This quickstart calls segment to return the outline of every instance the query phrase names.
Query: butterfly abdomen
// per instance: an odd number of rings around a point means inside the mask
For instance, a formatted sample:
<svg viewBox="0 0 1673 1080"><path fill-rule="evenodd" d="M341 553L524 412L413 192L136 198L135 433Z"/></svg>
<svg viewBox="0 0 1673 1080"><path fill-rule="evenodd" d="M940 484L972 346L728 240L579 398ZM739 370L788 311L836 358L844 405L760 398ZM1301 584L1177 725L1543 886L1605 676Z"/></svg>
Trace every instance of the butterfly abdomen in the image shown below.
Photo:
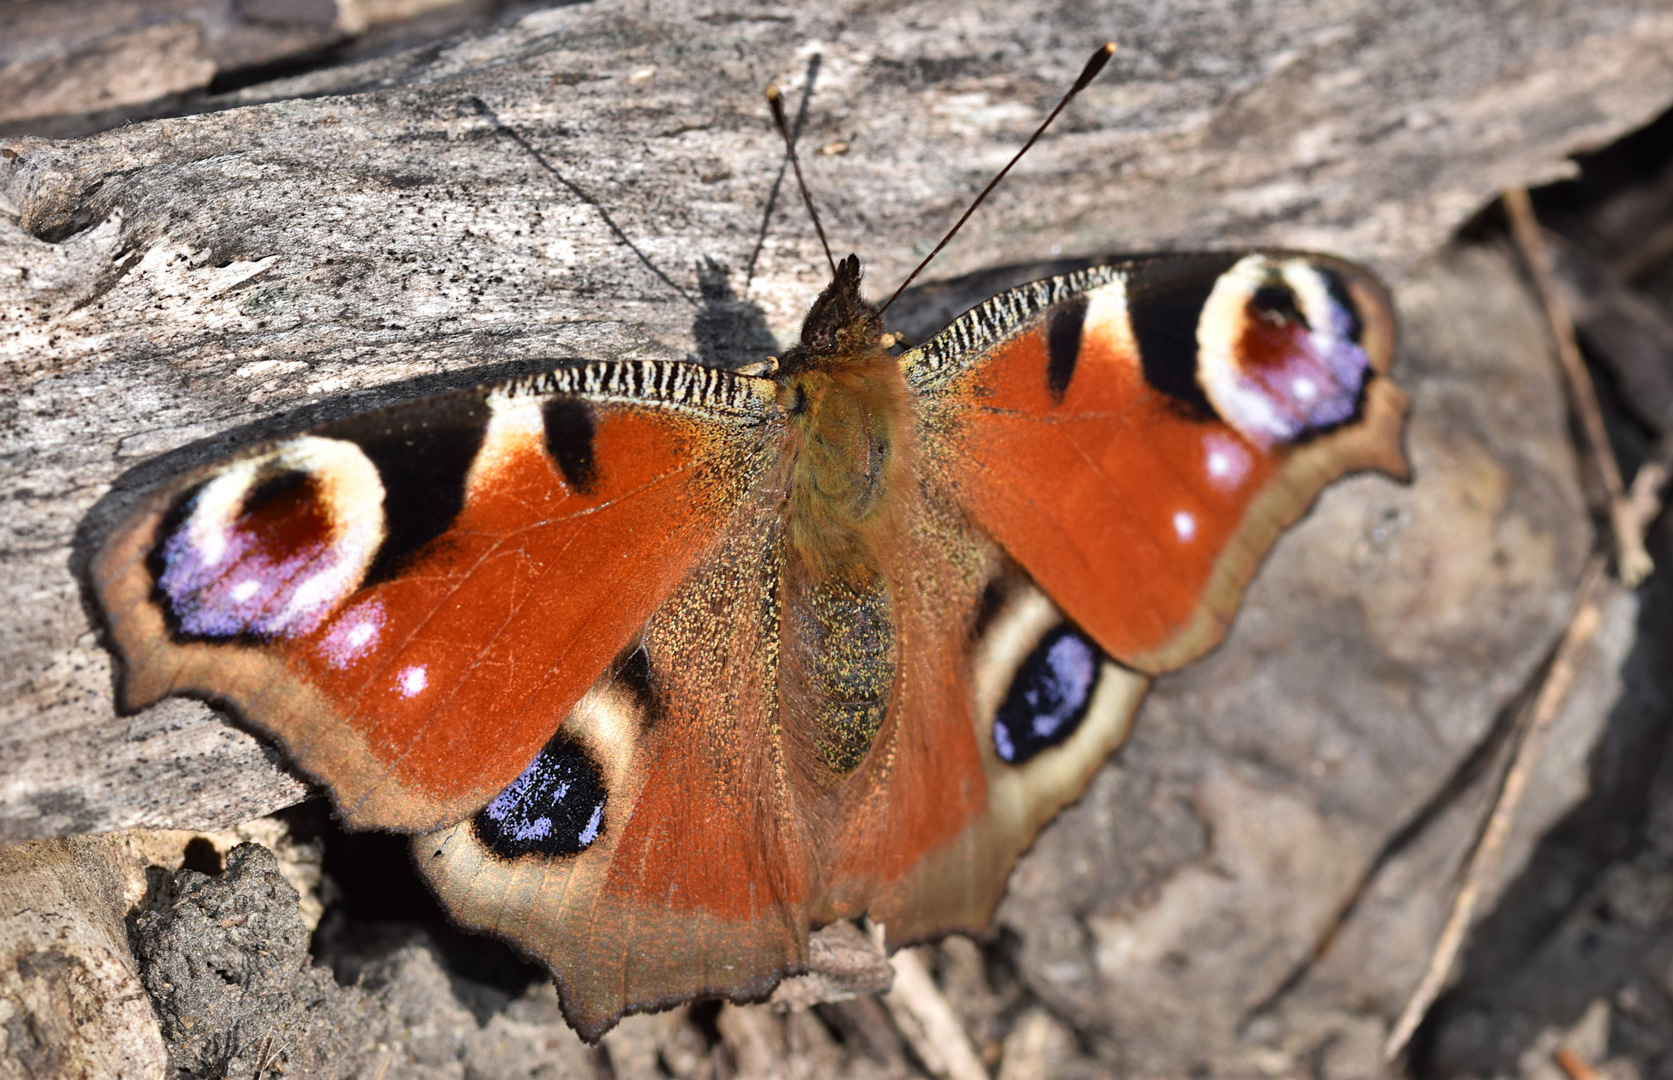
<svg viewBox="0 0 1673 1080"><path fill-rule="evenodd" d="M831 774L847 775L863 761L886 717L897 671L898 639L894 607L885 581L873 571L863 585L832 578L794 583L785 606L785 638L791 643L795 663L790 673L799 685L791 688L800 698L812 722L812 750Z"/></svg>

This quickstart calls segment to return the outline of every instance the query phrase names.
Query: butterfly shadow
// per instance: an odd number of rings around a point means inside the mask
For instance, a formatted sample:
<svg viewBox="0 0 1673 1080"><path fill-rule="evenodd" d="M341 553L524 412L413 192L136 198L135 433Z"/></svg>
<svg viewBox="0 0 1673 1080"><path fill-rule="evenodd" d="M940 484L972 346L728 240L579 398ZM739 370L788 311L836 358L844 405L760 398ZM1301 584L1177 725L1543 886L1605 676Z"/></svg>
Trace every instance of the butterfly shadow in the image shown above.
<svg viewBox="0 0 1673 1080"><path fill-rule="evenodd" d="M428 950L446 977L450 994L483 1025L548 975L543 967L498 938L461 929L453 922L411 860L409 837L376 831L352 832L344 829L321 798L279 812L295 838L319 843L323 856L321 870L329 885L321 888L325 909L308 948L314 963L330 968L339 986L372 983L390 977L400 952L410 947Z"/></svg>
<svg viewBox="0 0 1673 1080"><path fill-rule="evenodd" d="M738 297L732 287L729 267L707 256L697 269L701 305L692 325L696 349L691 359L698 364L732 370L762 361L781 347L769 327L763 310L755 303Z"/></svg>

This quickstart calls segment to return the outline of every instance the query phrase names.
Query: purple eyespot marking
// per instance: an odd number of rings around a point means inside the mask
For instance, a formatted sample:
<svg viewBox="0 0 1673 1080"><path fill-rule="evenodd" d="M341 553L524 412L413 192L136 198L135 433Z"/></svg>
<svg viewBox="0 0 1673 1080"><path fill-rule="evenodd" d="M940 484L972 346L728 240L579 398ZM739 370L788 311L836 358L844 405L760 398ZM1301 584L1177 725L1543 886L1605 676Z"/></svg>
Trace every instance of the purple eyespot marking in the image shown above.
<svg viewBox="0 0 1673 1080"><path fill-rule="evenodd" d="M1245 372L1245 385L1266 397L1273 405L1275 434L1286 441L1296 438L1311 430L1333 426L1353 418L1370 359L1351 339L1295 326L1288 335L1288 347L1265 364Z"/></svg>
<svg viewBox="0 0 1673 1080"><path fill-rule="evenodd" d="M519 812L532 798L531 788L539 784L541 777L532 765L487 806L482 813L501 826L508 838L514 842L524 844L546 839L552 835L553 825L550 816L531 816ZM561 803L568 793L570 785L567 780L559 780L547 794L553 802Z"/></svg>
<svg viewBox="0 0 1673 1080"><path fill-rule="evenodd" d="M314 632L357 587L382 538L382 488L374 466L352 443L303 435L260 457L232 463L186 497L165 520L163 539L149 555L156 593L177 633L193 637L222 638L245 636L297 638ZM367 631L351 627L326 650L340 667L372 643L360 639Z"/></svg>
<svg viewBox="0 0 1673 1080"><path fill-rule="evenodd" d="M1333 426L1353 418L1370 360L1360 346L1342 332L1348 327L1347 316L1327 293L1320 300L1326 307L1325 317L1315 320L1323 325L1311 326L1291 304L1285 311L1273 312L1250 301L1249 316L1239 346L1241 361L1236 380L1236 393L1245 397L1243 411L1260 417L1258 426L1280 441L1291 441L1313 430ZM1264 293L1280 291L1273 288L1260 290Z"/></svg>
<svg viewBox="0 0 1673 1080"><path fill-rule="evenodd" d="M278 554L236 523L220 530L220 537L206 545L194 535L196 521L192 518L166 539L161 549L162 570L156 584L167 600L183 634L202 637L233 637L243 635L297 638L316 629L329 612L337 590L320 587L337 579L340 561L327 544L310 544L289 553Z"/></svg>
<svg viewBox="0 0 1673 1080"><path fill-rule="evenodd" d="M1019 669L995 718L993 733L996 754L1009 764L1021 764L1047 748L1068 740L1085 717L1098 681L1100 659L1096 646L1069 625L1060 625L1043 638Z"/></svg>
<svg viewBox="0 0 1673 1080"><path fill-rule="evenodd" d="M595 842L602 830L606 795L601 774L578 742L561 733L555 736L519 777L472 819L472 829L479 840L494 854L507 858L536 853L548 855L575 855Z"/></svg>
<svg viewBox="0 0 1673 1080"><path fill-rule="evenodd" d="M1256 446L1295 441L1351 420L1360 408L1361 393L1371 370L1370 358L1358 341L1363 331L1351 296L1322 269L1299 259L1277 261L1257 255L1246 257L1220 278L1205 307L1199 329L1199 383L1217 413Z"/></svg>

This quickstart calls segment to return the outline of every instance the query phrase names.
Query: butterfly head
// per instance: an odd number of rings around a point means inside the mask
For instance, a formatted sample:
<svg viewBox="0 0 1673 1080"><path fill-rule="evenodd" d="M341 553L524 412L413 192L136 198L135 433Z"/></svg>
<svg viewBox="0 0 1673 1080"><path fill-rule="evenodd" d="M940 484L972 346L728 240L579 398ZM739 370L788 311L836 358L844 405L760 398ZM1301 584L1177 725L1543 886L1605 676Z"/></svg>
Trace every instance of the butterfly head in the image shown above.
<svg viewBox="0 0 1673 1080"><path fill-rule="evenodd" d="M883 352L883 326L879 311L860 296L861 269L858 257L852 254L837 264L832 281L814 302L804 320L799 343L780 358L779 369L780 376L793 376L807 371L830 370L874 359Z"/></svg>

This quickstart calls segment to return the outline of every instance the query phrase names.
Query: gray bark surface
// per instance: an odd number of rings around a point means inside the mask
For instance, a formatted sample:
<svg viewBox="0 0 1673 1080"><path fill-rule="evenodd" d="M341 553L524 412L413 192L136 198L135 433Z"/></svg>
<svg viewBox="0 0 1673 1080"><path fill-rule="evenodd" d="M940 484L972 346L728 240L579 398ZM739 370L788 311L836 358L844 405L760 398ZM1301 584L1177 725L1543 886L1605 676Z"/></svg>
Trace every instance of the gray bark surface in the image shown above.
<svg viewBox="0 0 1673 1080"><path fill-rule="evenodd" d="M213 93L215 80L259 83L273 68L303 63L327 53L344 61L358 54L390 53L404 41L421 40L490 18L507 0L54 0L50 3L10 0L0 6L0 135L29 134L69 137L152 117L199 111L200 99Z"/></svg>
<svg viewBox="0 0 1673 1080"><path fill-rule="evenodd" d="M7 141L0 162L0 355L4 360L7 602L0 616L0 837L14 840L94 829L226 825L298 800L305 790L273 756L206 707L176 700L128 720L110 712L112 676L78 575L102 534L148 484L228 449L318 420L577 357L690 356L716 363L752 358L789 336L824 274L809 225L779 183L783 158L758 91L776 78L794 106L813 82L803 138L808 148L847 141L847 153L809 156L809 177L839 248L864 251L875 282L894 283L1012 149L1101 36L1119 36L1124 50L933 269L943 279L986 266L1129 250L1270 243L1334 249L1398 276L1501 187L1560 174L1564 155L1642 121L1673 98L1673 11L1595 4L1442 13L1425 5L1282 9L1255 21L1222 7L1035 12L1002 5L947 21L933 7L778 9L588 5L535 12L504 31L266 89L268 94L364 90L135 125L73 142ZM906 311L899 322L920 337L934 326Z"/></svg>

